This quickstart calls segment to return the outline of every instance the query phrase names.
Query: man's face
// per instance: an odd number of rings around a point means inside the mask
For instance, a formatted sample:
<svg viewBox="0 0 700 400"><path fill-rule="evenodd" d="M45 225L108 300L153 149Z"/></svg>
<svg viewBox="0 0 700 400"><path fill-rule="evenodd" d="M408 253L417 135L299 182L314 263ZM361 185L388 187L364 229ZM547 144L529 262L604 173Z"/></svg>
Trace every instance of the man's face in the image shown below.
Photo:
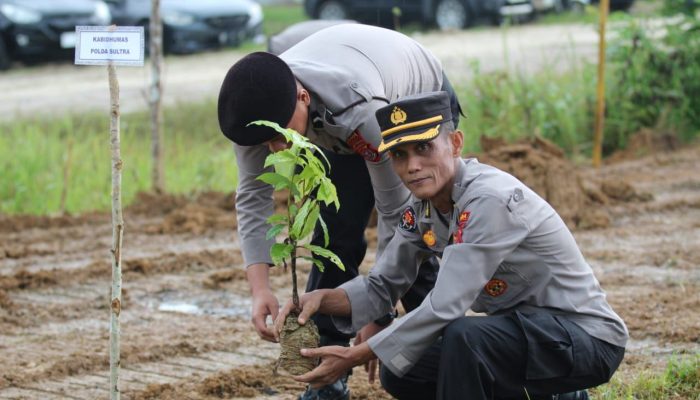
<svg viewBox="0 0 700 400"><path fill-rule="evenodd" d="M451 203L451 187L454 181L455 167L455 157L461 153L461 146L455 150L455 139L451 136L459 134L456 132L451 134L443 133L432 141L408 143L398 145L388 150L392 160L393 168L407 187L417 198L422 199L434 200L441 204L445 202Z"/></svg>

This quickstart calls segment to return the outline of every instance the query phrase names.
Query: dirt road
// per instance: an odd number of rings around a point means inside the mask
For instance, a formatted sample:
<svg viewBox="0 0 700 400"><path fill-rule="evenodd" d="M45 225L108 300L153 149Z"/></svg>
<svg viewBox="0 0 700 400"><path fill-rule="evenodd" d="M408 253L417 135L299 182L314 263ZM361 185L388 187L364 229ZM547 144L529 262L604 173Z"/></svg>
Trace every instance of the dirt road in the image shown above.
<svg viewBox="0 0 700 400"><path fill-rule="evenodd" d="M435 32L415 35L416 40L430 48L443 63L452 82L459 85L470 77L470 64L478 60L483 71L503 69L507 66L528 71L538 70L544 67L556 69L568 68L585 60L594 60L598 36L590 25L526 25L507 28L484 28L448 33ZM53 65L11 70L0 74L0 120L7 120L19 115L59 115L69 112L95 110L108 112L109 98L106 68L102 67L75 66L68 64ZM171 56L166 58L164 77L165 88L164 99L166 104L216 98L225 71L244 54L235 50L186 56ZM150 68L146 67L122 67L117 70L120 82L122 112L147 108L147 88L149 84Z"/></svg>
<svg viewBox="0 0 700 400"><path fill-rule="evenodd" d="M248 322L250 307L230 196L208 194L193 202L171 197L142 197L125 212L124 273L124 307L122 313L122 391L124 399L207 399L230 398L293 399L302 387L287 378L271 376L270 367L278 352L277 346L258 339ZM0 399L92 399L108 397L108 363L111 224L109 214L58 218L0 217L0 360ZM700 349L700 194L700 146L679 151L659 154L604 167L600 172L577 168L583 178L598 182L607 179L621 180L643 196L631 196L625 201L611 200L596 206L608 214L611 221L603 228L573 231L616 311L626 320L632 337L624 363L617 375L625 380L646 368L659 370L673 353L698 353ZM350 381L354 399L386 399L379 387L366 384L366 374L358 368ZM288 276L278 271L271 280L280 299L288 296L290 284ZM374 243L362 269L373 263Z"/></svg>

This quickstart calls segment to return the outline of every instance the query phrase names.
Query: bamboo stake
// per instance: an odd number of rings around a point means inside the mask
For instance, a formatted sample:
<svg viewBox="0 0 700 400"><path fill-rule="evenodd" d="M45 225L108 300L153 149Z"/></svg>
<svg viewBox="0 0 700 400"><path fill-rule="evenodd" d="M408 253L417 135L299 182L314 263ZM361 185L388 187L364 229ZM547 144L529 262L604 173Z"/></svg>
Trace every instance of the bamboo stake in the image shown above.
<svg viewBox="0 0 700 400"><path fill-rule="evenodd" d="M160 14L160 0L151 0L150 39L150 50L152 77L150 96L151 120L151 135L152 139L151 143L152 163L152 187L156 193L163 193L165 189L164 176L164 168L163 149L164 136L162 130L163 119L162 104L162 91L163 89L161 80L163 51L162 46L162 26Z"/></svg>
<svg viewBox="0 0 700 400"><path fill-rule="evenodd" d="M120 151L120 121L119 98L119 85L116 73L116 67L110 61L108 68L111 108L110 135L112 166L112 223L113 227L112 270L111 305L110 336L110 400L120 400L119 380L120 358L120 325L119 318L121 310L121 288L122 284L121 267L121 252L123 229L121 202L121 179L122 163Z"/></svg>
<svg viewBox="0 0 700 400"><path fill-rule="evenodd" d="M595 127L592 160L593 166L597 168L600 167L602 159L602 147L605 112L605 65L606 59L605 55L606 43L606 28L609 6L609 0L600 0L600 15L599 24L600 37L599 46L598 69L597 98L597 102L595 120Z"/></svg>

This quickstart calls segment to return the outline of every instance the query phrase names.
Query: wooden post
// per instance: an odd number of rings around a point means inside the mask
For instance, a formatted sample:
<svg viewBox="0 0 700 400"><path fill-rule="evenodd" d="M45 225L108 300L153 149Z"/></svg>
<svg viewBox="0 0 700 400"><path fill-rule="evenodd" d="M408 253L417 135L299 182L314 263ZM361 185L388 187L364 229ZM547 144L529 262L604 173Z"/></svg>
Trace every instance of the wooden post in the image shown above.
<svg viewBox="0 0 700 400"><path fill-rule="evenodd" d="M113 246L111 250L112 256L111 318L110 323L110 400L120 400L119 380L120 360L120 325L119 320L121 309L121 288L122 284L121 265L121 251L124 222L123 224L121 201L121 179L122 163L120 151L120 121L119 98L119 85L116 73L116 68L111 62L108 66L110 97L111 104L110 109L111 118L110 125L110 134L112 169L112 204Z"/></svg>
<svg viewBox="0 0 700 400"><path fill-rule="evenodd" d="M609 0L600 0L600 9L599 28L600 36L599 47L598 68L597 99L595 119L595 127L593 148L592 161L594 167L600 167L602 159L602 150L603 134L605 114L605 65L606 59L605 55L606 47L606 28L609 6Z"/></svg>
<svg viewBox="0 0 700 400"><path fill-rule="evenodd" d="M163 121L162 104L162 92L163 88L161 79L162 69L163 50L162 45L162 26L160 12L160 0L151 0L150 37L149 41L152 76L150 95L152 146L152 184L153 190L157 193L161 193L165 192L163 147L164 137L162 130Z"/></svg>

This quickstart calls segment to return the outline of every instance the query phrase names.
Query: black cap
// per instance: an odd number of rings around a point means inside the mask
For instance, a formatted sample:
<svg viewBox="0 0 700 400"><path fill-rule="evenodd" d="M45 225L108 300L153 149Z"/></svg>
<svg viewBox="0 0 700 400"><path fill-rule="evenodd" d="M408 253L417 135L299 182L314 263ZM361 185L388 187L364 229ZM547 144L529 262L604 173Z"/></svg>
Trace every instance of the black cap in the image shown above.
<svg viewBox="0 0 700 400"><path fill-rule="evenodd" d="M438 136L441 123L452 121L450 101L449 95L443 91L407 96L377 110L376 117L381 130L382 140L378 148L378 152L384 152L397 145L409 142L429 141Z"/></svg>
<svg viewBox="0 0 700 400"><path fill-rule="evenodd" d="M296 80L291 70L283 60L276 56L265 52L256 52L247 55L233 65L229 70L221 86L218 102L218 117L220 128L225 136L239 145L248 146L260 144L274 137L276 133L273 129L265 126L256 125L246 126L251 122L258 120L264 120L275 122L284 128L288 124L295 110L297 95Z"/></svg>

